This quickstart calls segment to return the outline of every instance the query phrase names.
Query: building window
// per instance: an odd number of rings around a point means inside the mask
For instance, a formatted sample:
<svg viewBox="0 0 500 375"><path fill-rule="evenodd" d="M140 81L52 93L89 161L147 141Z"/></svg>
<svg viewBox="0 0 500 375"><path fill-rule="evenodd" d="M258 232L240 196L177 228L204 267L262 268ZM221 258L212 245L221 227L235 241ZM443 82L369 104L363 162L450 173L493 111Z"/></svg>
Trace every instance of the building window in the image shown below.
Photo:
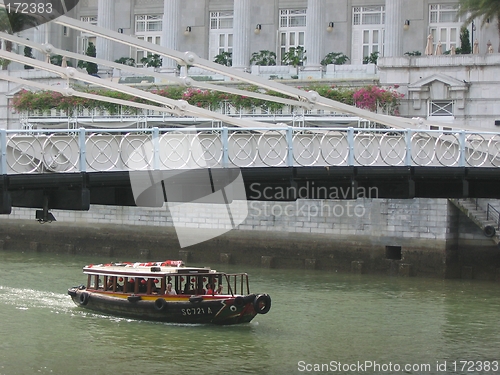
<svg viewBox="0 0 500 375"><path fill-rule="evenodd" d="M280 26L279 30L280 54L279 59L283 64L282 60L285 53L292 47L304 47L305 43L306 19L306 9L280 9Z"/></svg>
<svg viewBox="0 0 500 375"><path fill-rule="evenodd" d="M458 4L431 4L429 7L429 32L433 38L433 50L435 50L437 43L441 42L443 52L451 49L451 47L458 47L460 35L460 31L462 24L461 19L458 15Z"/></svg>
<svg viewBox="0 0 500 375"><path fill-rule="evenodd" d="M89 23L92 25L98 26L97 25L97 16L84 16L86 17L81 17L80 19L82 22Z"/></svg>
<svg viewBox="0 0 500 375"><path fill-rule="evenodd" d="M233 30L233 19L234 15L233 11L227 11L223 12L211 12L210 15L210 29L213 30L229 29Z"/></svg>
<svg viewBox="0 0 500 375"><path fill-rule="evenodd" d="M280 12L280 28L299 27L306 27L306 9L281 9Z"/></svg>
<svg viewBox="0 0 500 375"><path fill-rule="evenodd" d="M452 100L438 100L432 101L432 99L429 103L429 116L444 117L453 117L454 115L454 104Z"/></svg>
<svg viewBox="0 0 500 375"><path fill-rule="evenodd" d="M353 7L352 18L352 41L351 60L353 64L361 64L365 58L376 52L383 54L385 15L385 6L381 5L376 6L365 6Z"/></svg>
<svg viewBox="0 0 500 375"><path fill-rule="evenodd" d="M431 4L429 7L429 24L436 23L442 23L457 22L458 18L458 4Z"/></svg>
<svg viewBox="0 0 500 375"><path fill-rule="evenodd" d="M96 45L96 39L95 35L85 32L81 32L79 37L78 35L77 40L77 47L78 53L82 54L86 54L85 53L88 47L89 43L94 43L92 44ZM84 16L79 19L83 22L88 23L91 25L97 26L97 16Z"/></svg>
<svg viewBox="0 0 500 375"><path fill-rule="evenodd" d="M137 15L135 22L135 29L136 33L149 32L162 32L162 16L158 15Z"/></svg>
<svg viewBox="0 0 500 375"><path fill-rule="evenodd" d="M375 6L353 7L353 25L385 25L385 6L381 5L379 6Z"/></svg>
<svg viewBox="0 0 500 375"><path fill-rule="evenodd" d="M233 23L234 11L221 11L219 12L210 12L209 55L209 60L213 60L217 55L223 52L228 52L232 53L233 45Z"/></svg>
<svg viewBox="0 0 500 375"><path fill-rule="evenodd" d="M160 45L161 43L162 21L162 15L135 15L135 34L137 39L145 41L153 44ZM147 51L141 50L136 50L135 59L138 67L142 67L141 59L148 56L153 54Z"/></svg>
<svg viewBox="0 0 500 375"><path fill-rule="evenodd" d="M68 37L69 35L69 28L67 26L63 26L62 31L63 29L63 36Z"/></svg>

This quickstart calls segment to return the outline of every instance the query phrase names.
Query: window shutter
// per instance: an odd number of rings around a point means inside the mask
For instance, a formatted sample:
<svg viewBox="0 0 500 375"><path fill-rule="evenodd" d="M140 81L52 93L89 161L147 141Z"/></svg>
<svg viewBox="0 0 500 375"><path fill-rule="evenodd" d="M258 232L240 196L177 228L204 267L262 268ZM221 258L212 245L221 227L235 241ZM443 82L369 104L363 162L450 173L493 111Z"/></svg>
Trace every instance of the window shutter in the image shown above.
<svg viewBox="0 0 500 375"><path fill-rule="evenodd" d="M352 39L351 60L352 64L362 64L363 60L363 50L362 35L363 31L364 30L360 29L353 28L352 33Z"/></svg>
<svg viewBox="0 0 500 375"><path fill-rule="evenodd" d="M218 55L219 43L219 33L215 31L210 31L209 36L209 55L208 60L213 61L216 55Z"/></svg>

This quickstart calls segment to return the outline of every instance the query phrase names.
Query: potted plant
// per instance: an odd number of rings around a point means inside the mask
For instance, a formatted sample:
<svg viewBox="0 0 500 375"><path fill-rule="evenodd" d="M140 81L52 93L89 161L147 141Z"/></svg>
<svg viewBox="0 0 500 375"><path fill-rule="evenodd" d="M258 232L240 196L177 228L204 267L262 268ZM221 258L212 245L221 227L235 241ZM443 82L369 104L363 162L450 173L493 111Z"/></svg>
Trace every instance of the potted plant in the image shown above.
<svg viewBox="0 0 500 375"><path fill-rule="evenodd" d="M11 61L7 59L4 59L0 58L0 65L2 69L3 70L7 70L8 65L12 62Z"/></svg>
<svg viewBox="0 0 500 375"><path fill-rule="evenodd" d="M275 66L276 64L276 53L273 52L268 50L261 50L258 52L254 52L251 57L250 64L252 64L260 66Z"/></svg>
<svg viewBox="0 0 500 375"><path fill-rule="evenodd" d="M342 65L346 63L346 62L350 60L348 56L343 53L335 52L329 52L320 63L321 65L325 66L331 64L338 65Z"/></svg>
<svg viewBox="0 0 500 375"><path fill-rule="evenodd" d="M98 67L96 63L80 60L77 65L78 67L86 70L89 75L96 75L98 71ZM89 42L85 55L92 57L96 57L96 49L95 45L91 42Z"/></svg>
<svg viewBox="0 0 500 375"><path fill-rule="evenodd" d="M143 65L147 67L160 68L162 65L162 60L158 54L150 54L145 57L144 57L140 60Z"/></svg>
<svg viewBox="0 0 500 375"><path fill-rule="evenodd" d="M284 53L282 57L283 63L287 65L291 65L294 67L302 66L304 62L308 58L305 56L306 52L306 51L303 46L300 46L296 47L289 47L291 48L287 51L289 52Z"/></svg>
<svg viewBox="0 0 500 375"><path fill-rule="evenodd" d="M61 55L54 55L50 57L50 60L51 64L59 66L62 66L63 56ZM71 61L67 61L66 63L68 67L71 67L72 65Z"/></svg>
<svg viewBox="0 0 500 375"><path fill-rule="evenodd" d="M407 56L411 57L414 56L420 56L422 55L420 51L413 51L411 52L405 52L404 55Z"/></svg>
<svg viewBox="0 0 500 375"><path fill-rule="evenodd" d="M214 57L214 62L223 65L228 66L232 66L232 53L230 52L224 51Z"/></svg>
<svg viewBox="0 0 500 375"><path fill-rule="evenodd" d="M363 64L369 64L371 63L376 65L377 63L378 58L379 54L379 51L374 51L376 52L372 52L369 56L365 56L363 60Z"/></svg>
<svg viewBox="0 0 500 375"><path fill-rule="evenodd" d="M28 46L25 46L24 49L24 56L30 58L34 59L34 57L32 53L32 48ZM24 65L24 69L34 69L34 67L30 65Z"/></svg>
<svg viewBox="0 0 500 375"><path fill-rule="evenodd" d="M136 66L134 58L126 57L122 57L114 61L117 63L129 66Z"/></svg>
<svg viewBox="0 0 500 375"><path fill-rule="evenodd" d="M461 30L460 37L461 46L460 47L456 53L459 54L471 54L472 50L470 41L470 37L469 30L465 27L464 26Z"/></svg>

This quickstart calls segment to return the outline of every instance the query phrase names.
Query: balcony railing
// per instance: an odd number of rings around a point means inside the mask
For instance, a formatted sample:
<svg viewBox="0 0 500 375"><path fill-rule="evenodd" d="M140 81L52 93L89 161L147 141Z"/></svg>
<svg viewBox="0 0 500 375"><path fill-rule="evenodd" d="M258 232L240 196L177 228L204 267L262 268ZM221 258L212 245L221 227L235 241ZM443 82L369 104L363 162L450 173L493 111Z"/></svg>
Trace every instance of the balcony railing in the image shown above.
<svg viewBox="0 0 500 375"><path fill-rule="evenodd" d="M79 128L81 123L87 127L100 123L106 124L107 127L117 127L130 128L130 123L136 124L131 127L144 128L156 127L160 123L176 122L180 123L192 121L193 117L186 117L180 118L172 114L158 111L137 109L120 105L115 112L98 108L77 107L69 111L56 109L44 110L34 110L22 112L20 118L21 127L26 130L31 130L36 126L41 127L64 123L68 124L69 129ZM306 121L326 121L330 123L357 125L356 127L370 127L370 122L361 118L334 111L327 111L319 109L305 110L300 107L285 105L278 109L271 109L265 106L255 106L251 108L239 107L228 101L223 101L217 106L212 106L206 103L200 103L200 107L206 108L216 113L238 118L250 118L272 122L283 122L293 126L305 126ZM220 122L207 119L215 124ZM109 123L117 123L114 126Z"/></svg>

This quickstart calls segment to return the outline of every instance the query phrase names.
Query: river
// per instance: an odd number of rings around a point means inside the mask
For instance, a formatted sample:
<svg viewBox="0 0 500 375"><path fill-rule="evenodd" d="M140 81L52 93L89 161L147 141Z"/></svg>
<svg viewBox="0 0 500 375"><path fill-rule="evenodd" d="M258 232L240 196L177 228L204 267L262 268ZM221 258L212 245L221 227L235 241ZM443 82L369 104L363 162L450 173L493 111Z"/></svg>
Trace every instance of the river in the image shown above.
<svg viewBox="0 0 500 375"><path fill-rule="evenodd" d="M207 265L225 271L244 271L249 273L251 291L269 293L272 298L272 309L267 315L259 315L249 324L236 326L182 325L157 323L119 318L92 313L74 305L67 293L67 288L85 282L81 269L84 264L104 262L117 259L62 255L44 253L0 251L0 375L65 374L135 374L324 374L491 374L500 373L500 283L471 281L406 278L345 274L317 271L275 270L235 266Z"/></svg>

